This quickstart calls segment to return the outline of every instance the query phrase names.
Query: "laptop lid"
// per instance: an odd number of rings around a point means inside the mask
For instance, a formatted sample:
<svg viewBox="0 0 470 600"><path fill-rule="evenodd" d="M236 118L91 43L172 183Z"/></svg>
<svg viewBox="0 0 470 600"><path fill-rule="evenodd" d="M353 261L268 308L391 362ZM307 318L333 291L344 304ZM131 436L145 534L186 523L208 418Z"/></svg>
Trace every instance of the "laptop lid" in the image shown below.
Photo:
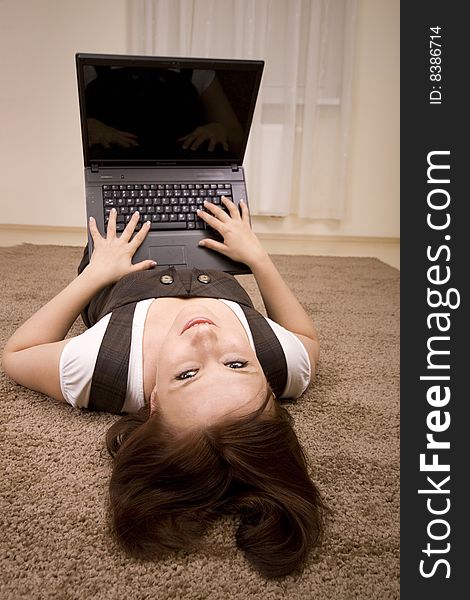
<svg viewBox="0 0 470 600"><path fill-rule="evenodd" d="M85 167L146 167L150 166L195 167L242 165L264 65L263 61L253 60L204 59L91 54L77 54L76 59L84 161Z"/></svg>

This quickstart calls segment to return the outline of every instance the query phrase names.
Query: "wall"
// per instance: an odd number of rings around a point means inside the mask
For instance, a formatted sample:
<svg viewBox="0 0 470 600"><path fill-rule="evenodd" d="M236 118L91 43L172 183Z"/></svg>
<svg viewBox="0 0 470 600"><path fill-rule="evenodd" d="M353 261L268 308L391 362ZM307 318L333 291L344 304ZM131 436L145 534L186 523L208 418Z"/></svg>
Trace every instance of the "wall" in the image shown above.
<svg viewBox="0 0 470 600"><path fill-rule="evenodd" d="M0 4L0 47L2 82L0 93L0 155L2 167L0 182L1 222L59 226L82 226L85 222L83 168L75 68L75 52L125 53L127 48L126 27L126 0L3 0Z"/></svg>
<svg viewBox="0 0 470 600"><path fill-rule="evenodd" d="M74 56L77 51L113 53L127 53L127 0L0 0L0 47L2 82L0 93L0 156L2 167L0 182L0 223L52 226L83 226L85 218L82 161ZM353 96L353 110L348 187L347 214L341 222L302 221L294 218L255 218L255 230L266 235L288 234L337 236L399 237L399 0L358 0L357 39Z"/></svg>

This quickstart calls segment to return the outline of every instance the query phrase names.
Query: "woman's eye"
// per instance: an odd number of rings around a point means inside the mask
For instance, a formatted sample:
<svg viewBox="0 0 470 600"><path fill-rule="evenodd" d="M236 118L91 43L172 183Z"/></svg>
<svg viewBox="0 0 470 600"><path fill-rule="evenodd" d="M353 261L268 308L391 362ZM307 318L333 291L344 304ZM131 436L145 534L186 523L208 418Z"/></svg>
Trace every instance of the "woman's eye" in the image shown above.
<svg viewBox="0 0 470 600"><path fill-rule="evenodd" d="M237 369L244 368L248 363L248 361L231 361L227 363L224 364L227 366L233 369Z"/></svg>
<svg viewBox="0 0 470 600"><path fill-rule="evenodd" d="M193 377L198 373L199 369L189 369L182 372L175 376L175 380L182 380L189 379ZM245 367L248 363L248 361L229 361L223 364L232 369L240 369Z"/></svg>
<svg viewBox="0 0 470 600"><path fill-rule="evenodd" d="M198 370L196 369L191 369L182 372L175 377L177 380L181 380L188 379L193 377L197 374Z"/></svg>

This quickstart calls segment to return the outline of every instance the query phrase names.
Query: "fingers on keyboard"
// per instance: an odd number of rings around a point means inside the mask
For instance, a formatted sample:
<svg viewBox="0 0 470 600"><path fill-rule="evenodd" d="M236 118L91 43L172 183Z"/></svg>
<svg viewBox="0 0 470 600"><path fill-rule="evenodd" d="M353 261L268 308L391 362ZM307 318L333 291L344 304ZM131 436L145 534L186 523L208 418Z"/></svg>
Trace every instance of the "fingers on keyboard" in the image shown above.
<svg viewBox="0 0 470 600"><path fill-rule="evenodd" d="M204 200L208 200L228 212L227 208L221 202L222 195L232 198L232 189L230 183L207 183L193 182L195 183L149 184L108 184L102 186L105 225L107 225L110 213L113 208L117 210L116 225L116 232L122 232L135 211L139 210L141 217L134 231L138 231L146 221L151 221L151 230L176 229L187 229L191 230L204 229L215 231L207 226L196 214L198 209L206 210L203 205Z"/></svg>

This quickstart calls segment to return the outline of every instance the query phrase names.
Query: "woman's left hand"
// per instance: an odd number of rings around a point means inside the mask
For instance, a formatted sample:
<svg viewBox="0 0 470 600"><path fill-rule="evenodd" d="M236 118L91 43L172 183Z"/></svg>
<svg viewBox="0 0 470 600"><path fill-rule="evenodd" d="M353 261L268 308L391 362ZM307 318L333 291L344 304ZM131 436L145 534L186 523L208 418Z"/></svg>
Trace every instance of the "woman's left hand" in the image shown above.
<svg viewBox="0 0 470 600"><path fill-rule="evenodd" d="M248 207L241 199L239 204L240 210L236 204L223 195L221 201L228 211L225 211L219 206L205 200L203 205L208 211L198 210L197 215L223 237L223 242L210 238L206 238L200 241L199 245L218 252L236 261L244 263L252 269L267 258L267 254L256 235L251 228Z"/></svg>
<svg viewBox="0 0 470 600"><path fill-rule="evenodd" d="M119 237L116 232L116 210L112 209L109 218L106 237L102 236L98 230L95 219L90 218L89 226L94 245L94 249L87 270L95 275L104 286L114 283L126 275L134 272L146 270L156 266L155 261L145 260L132 265L132 258L146 236L150 228L150 222L145 222L139 232L131 239L140 217L139 213L135 212L124 230Z"/></svg>

